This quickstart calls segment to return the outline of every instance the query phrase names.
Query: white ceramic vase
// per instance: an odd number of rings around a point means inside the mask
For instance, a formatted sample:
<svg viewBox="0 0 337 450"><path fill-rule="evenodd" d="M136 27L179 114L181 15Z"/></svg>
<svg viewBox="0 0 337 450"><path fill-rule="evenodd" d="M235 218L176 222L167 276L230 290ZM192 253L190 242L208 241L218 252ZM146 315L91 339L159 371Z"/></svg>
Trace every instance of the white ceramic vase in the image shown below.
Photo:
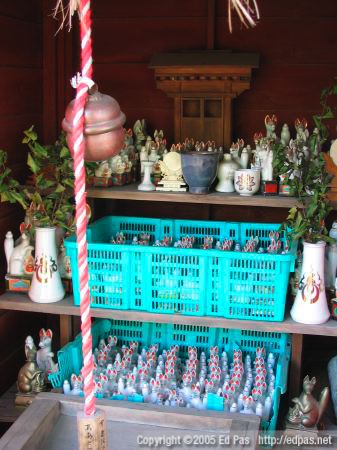
<svg viewBox="0 0 337 450"><path fill-rule="evenodd" d="M145 191L154 191L156 186L152 183L151 179L151 175L153 166L153 162L151 161L144 161L143 163L144 171L144 175L142 183L138 186L138 190Z"/></svg>
<svg viewBox="0 0 337 450"><path fill-rule="evenodd" d="M291 317L297 322L307 324L319 324L324 323L329 320L330 314L327 303L324 279L325 242L321 241L317 243L310 243L304 242L303 262L298 291L291 311Z"/></svg>
<svg viewBox="0 0 337 450"><path fill-rule="evenodd" d="M31 300L38 303L51 303L59 301L64 297L65 293L58 267L58 263L56 241L56 227L36 227L35 230L36 235L35 242L35 267L31 285L28 294Z"/></svg>
<svg viewBox="0 0 337 450"><path fill-rule="evenodd" d="M217 176L219 180L218 184L216 185L215 190L219 192L230 193L235 191L234 186L234 174L236 170L240 168L239 164L235 161L233 159L231 154L226 153L224 156L224 160L219 164Z"/></svg>

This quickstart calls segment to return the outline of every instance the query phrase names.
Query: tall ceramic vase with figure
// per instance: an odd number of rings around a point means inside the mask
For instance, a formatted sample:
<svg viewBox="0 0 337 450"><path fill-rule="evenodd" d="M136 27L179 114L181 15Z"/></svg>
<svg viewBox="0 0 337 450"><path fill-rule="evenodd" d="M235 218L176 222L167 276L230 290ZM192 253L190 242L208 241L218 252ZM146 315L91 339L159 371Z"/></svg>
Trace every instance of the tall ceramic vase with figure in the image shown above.
<svg viewBox="0 0 337 450"><path fill-rule="evenodd" d="M36 227L35 230L36 234L35 251L35 267L31 285L28 294L31 300L38 303L52 303L60 300L64 297L65 292L59 272L58 263L56 241L56 227Z"/></svg>
<svg viewBox="0 0 337 450"><path fill-rule="evenodd" d="M329 320L330 314L326 298L324 278L324 260L326 243L322 241L315 243L304 242L303 262L298 291L291 311L291 317L297 322L307 324L319 324L324 323Z"/></svg>
<svg viewBox="0 0 337 450"><path fill-rule="evenodd" d="M153 166L153 162L151 161L145 161L143 162L144 170L144 176L141 184L138 185L138 190L143 191L154 191L156 186L152 183L151 179L151 175Z"/></svg>

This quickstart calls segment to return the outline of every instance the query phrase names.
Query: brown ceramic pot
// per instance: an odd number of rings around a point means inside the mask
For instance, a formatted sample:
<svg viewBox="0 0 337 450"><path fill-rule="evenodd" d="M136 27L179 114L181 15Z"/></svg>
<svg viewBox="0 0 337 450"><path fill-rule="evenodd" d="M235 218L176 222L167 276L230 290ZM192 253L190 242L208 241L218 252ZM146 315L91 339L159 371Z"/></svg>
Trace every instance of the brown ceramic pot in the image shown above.
<svg viewBox="0 0 337 450"><path fill-rule="evenodd" d="M115 155L122 149L125 131L123 127L126 119L124 114L120 109L118 102L110 96L100 93L96 84L89 90L88 100L85 109L85 161L103 161ZM67 107L65 117L62 122L62 128L67 134L67 141L70 148L70 141L73 130L74 106L75 100L72 100Z"/></svg>

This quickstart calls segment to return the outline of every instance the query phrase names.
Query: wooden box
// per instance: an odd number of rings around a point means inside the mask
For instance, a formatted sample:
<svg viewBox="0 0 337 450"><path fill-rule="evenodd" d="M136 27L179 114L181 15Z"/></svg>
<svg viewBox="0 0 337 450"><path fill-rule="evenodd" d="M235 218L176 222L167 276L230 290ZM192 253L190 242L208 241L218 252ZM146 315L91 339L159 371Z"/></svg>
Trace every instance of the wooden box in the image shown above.
<svg viewBox="0 0 337 450"><path fill-rule="evenodd" d="M255 449L260 421L259 416L240 414L229 414L212 411L198 411L194 409L165 407L142 403L129 403L107 400L101 400L97 402L98 408L106 412L109 449L128 450L151 447L146 443L148 438L160 438L166 441L176 442L175 448L183 449L200 448L216 448ZM77 434L77 412L83 410L83 399L51 393L43 393L38 395L32 405L27 408L24 412L0 440L0 448L8 450L37 450L42 449L55 450L64 449L69 450L78 449ZM164 448L169 446L161 444L160 448Z"/></svg>
<svg viewBox="0 0 337 450"><path fill-rule="evenodd" d="M7 274L5 276L6 290L13 292L17 292L28 293L32 280L32 276L27 275L19 276L15 276ZM71 294L73 293L72 286L72 279L62 278L62 282L66 293Z"/></svg>

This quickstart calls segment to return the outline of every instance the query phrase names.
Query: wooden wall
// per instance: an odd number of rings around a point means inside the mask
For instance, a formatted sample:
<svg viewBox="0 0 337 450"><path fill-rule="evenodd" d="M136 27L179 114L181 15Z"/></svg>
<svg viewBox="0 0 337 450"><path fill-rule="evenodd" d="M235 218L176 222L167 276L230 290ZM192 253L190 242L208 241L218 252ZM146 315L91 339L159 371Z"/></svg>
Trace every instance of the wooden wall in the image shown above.
<svg viewBox="0 0 337 450"><path fill-rule="evenodd" d="M261 67L254 72L251 90L244 93L236 101L234 116L234 137L241 136L250 141L254 132L263 128L263 117L269 113L276 113L281 124L285 122L292 123L297 116L311 117L319 108L319 97L321 89L329 84L337 73L337 9L335 0L310 1L306 0L259 0L262 18L260 24L253 30L242 29L236 20L232 36L228 31L225 0L215 0L215 48L257 52L261 55ZM153 71L147 67L153 53L186 49L205 49L207 45L208 27L208 0L171 0L167 2L154 0L113 2L106 0L93 1L94 15L94 73L102 91L112 94L119 102L128 119L128 125L132 125L137 118L145 117L149 121L150 129L163 128L171 139L173 135L173 101L155 88Z"/></svg>
<svg viewBox="0 0 337 450"><path fill-rule="evenodd" d="M34 124L41 131L42 115L42 29L41 0L22 1L18 0L1 0L0 5L0 143L0 148L8 151L9 163L15 175L23 181L26 173L26 164L27 150L21 143L23 130ZM33 317L28 314L0 311L0 393L12 383L15 378L20 365L24 360L23 346L25 335L38 331L38 316ZM21 208L12 205L0 204L0 237L1 249L6 232L11 229L17 238L19 232L18 226L23 218L23 212ZM6 270L4 252L0 250L0 279L1 291L4 287L4 274Z"/></svg>
<svg viewBox="0 0 337 450"><path fill-rule="evenodd" d="M27 148L21 144L24 130L34 124L41 131L42 115L42 18L40 7L40 0L36 0L28 2L8 0L2 0L0 4L0 45L1 49L0 76L0 148L8 152L8 162L16 177L23 179L26 173ZM19 231L17 226L24 216L21 208L6 204L1 204L0 233L0 243L4 239L6 231L11 230L18 236ZM1 250L0 279L2 283L4 271L4 255Z"/></svg>

